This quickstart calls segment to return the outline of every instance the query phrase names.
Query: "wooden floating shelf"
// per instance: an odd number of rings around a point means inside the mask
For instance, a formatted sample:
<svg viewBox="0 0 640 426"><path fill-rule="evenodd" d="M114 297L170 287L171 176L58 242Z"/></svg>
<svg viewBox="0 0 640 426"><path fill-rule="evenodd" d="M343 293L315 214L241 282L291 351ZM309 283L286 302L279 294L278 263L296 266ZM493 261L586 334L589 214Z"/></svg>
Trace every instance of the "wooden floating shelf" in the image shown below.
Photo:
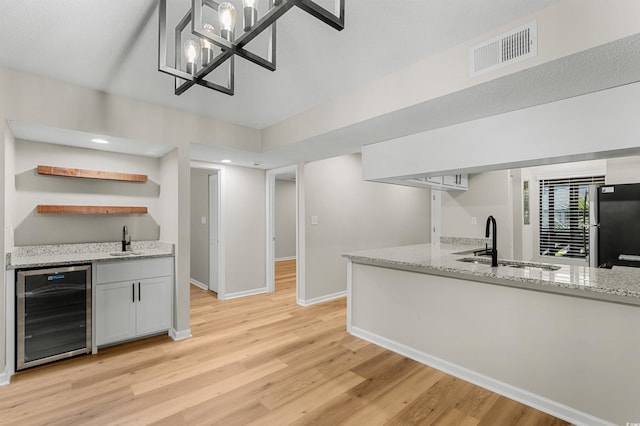
<svg viewBox="0 0 640 426"><path fill-rule="evenodd" d="M59 167L42 165L38 165L37 170L38 174L47 175L94 179L112 180L133 182L146 183L148 179L147 175L102 171Z"/></svg>
<svg viewBox="0 0 640 426"><path fill-rule="evenodd" d="M124 206L84 206L62 205L37 205L37 213L44 214L91 214L96 215L119 214L147 214L148 210L147 207Z"/></svg>

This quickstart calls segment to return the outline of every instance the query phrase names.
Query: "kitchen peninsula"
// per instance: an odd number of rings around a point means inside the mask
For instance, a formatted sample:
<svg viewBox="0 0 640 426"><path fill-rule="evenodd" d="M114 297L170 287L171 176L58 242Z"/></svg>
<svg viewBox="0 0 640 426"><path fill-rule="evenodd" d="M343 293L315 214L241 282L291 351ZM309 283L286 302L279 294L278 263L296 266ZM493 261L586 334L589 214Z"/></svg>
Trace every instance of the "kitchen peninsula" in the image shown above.
<svg viewBox="0 0 640 426"><path fill-rule="evenodd" d="M619 267L608 270L563 265L558 268L523 262L507 262L495 269L486 264L458 261L472 256L478 246L454 244L424 244L348 253L348 300L347 328L350 333L466 380L577 424L621 424L640 420L640 407L636 404L640 393L640 371L637 367L637 358L640 351L640 269Z"/></svg>

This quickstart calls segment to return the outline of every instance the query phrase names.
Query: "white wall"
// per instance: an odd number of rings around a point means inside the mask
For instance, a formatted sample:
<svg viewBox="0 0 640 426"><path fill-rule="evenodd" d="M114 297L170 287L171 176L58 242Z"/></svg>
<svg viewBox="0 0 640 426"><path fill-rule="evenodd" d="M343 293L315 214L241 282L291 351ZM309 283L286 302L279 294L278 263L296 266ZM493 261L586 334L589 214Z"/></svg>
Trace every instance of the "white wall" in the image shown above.
<svg viewBox="0 0 640 426"><path fill-rule="evenodd" d="M468 191L441 191L441 228L442 236L477 238L485 238L486 220L492 214L497 221L498 250L500 258L512 258L513 233L510 201L510 170L499 171L468 175ZM472 224L472 218L476 218L476 224Z"/></svg>
<svg viewBox="0 0 640 426"><path fill-rule="evenodd" d="M158 240L160 231L157 219L159 214L158 199L161 190L158 159L20 140L16 142L15 157L15 170L11 177L15 177L15 202L11 207L15 230L15 246L29 245L110 241L122 241L122 226L127 225L132 240ZM38 214L35 210L38 204L139 206L148 207L148 215L72 215ZM73 178L42 175L37 174L37 165L42 165L141 174L146 174L149 180L145 183Z"/></svg>
<svg viewBox="0 0 640 426"><path fill-rule="evenodd" d="M511 206L509 210L511 214L512 232L513 259L523 259L523 228L531 225L524 225L523 185L522 174L522 169L513 169L509 171L511 182L510 188L511 194L509 202Z"/></svg>
<svg viewBox="0 0 640 426"><path fill-rule="evenodd" d="M249 128L218 120L152 104L83 87L77 85L0 67L0 84L4 107L4 119L38 125L113 136L142 142L172 146L187 145L194 143L251 151L261 150L260 134L258 130Z"/></svg>
<svg viewBox="0 0 640 426"><path fill-rule="evenodd" d="M159 200L160 213L159 221L162 225L163 223L172 224L178 222L178 209L174 198L178 189L178 150L175 149L160 159L160 166L161 186L162 190ZM178 244L178 230L176 226L166 227L161 225L160 239L164 241L176 244L176 255L182 251ZM174 328L178 326L178 316L181 310L178 305L179 295L182 291L177 288L184 284L179 279L179 271L176 270L175 277L176 281L174 291ZM178 268L178 262L176 258L175 263L176 269Z"/></svg>
<svg viewBox="0 0 640 426"><path fill-rule="evenodd" d="M215 172L202 169L191 168L191 218L190 243L191 251L190 262L190 278L209 287L209 218L209 175ZM201 223L204 216L206 223Z"/></svg>
<svg viewBox="0 0 640 426"><path fill-rule="evenodd" d="M306 263L304 301L310 301L346 291L346 260L341 257L341 253L362 249L423 243L429 241L430 190L384 184L364 182L361 177L361 158L358 153L305 164L304 170L305 215L302 219L304 223L306 244ZM318 216L318 225L311 225L311 216Z"/></svg>
<svg viewBox="0 0 640 426"><path fill-rule="evenodd" d="M364 178L368 180L427 173L442 175L457 173L464 171L471 173L512 168L614 157L626 155L637 155L640 150L640 124L635 113L640 107L640 82L603 91L455 125L379 143L363 146Z"/></svg>
<svg viewBox="0 0 640 426"><path fill-rule="evenodd" d="M615 184L638 183L640 182L640 156L631 156L629 157L606 159L606 184Z"/></svg>
<svg viewBox="0 0 640 426"><path fill-rule="evenodd" d="M13 171L9 163L13 162L10 154L14 141L0 114L0 162L3 166L5 173L0 173L0 187L3 191L0 201L0 222L3 226L0 230L0 245L2 258L0 261L1 268L0 273L0 381L1 384L7 379L6 374L7 373L5 356L6 350L6 318L7 313L5 308L6 304L5 297L6 293L5 286L5 275L6 261L5 252L12 247L7 230L9 222L6 212L7 195L10 191L9 179L6 175L13 176ZM0 99L0 109L2 105L2 101Z"/></svg>
<svg viewBox="0 0 640 426"><path fill-rule="evenodd" d="M161 226L160 240L177 244L179 236L179 228L175 226L179 219L179 210L176 202L179 190L179 173L178 166L179 156L178 149L175 149L170 152L160 159L160 184L161 190L159 198L159 221L162 225L163 223L171 224L174 226Z"/></svg>
<svg viewBox="0 0 640 426"><path fill-rule="evenodd" d="M296 256L296 183L291 181L281 180L276 179L275 184L275 192L274 196L275 200L275 259L290 258Z"/></svg>
<svg viewBox="0 0 640 426"><path fill-rule="evenodd" d="M225 260L225 297L233 297L242 293L266 289L266 222L265 217L266 213L265 174L264 170L230 166L224 166L223 194L222 205L224 220Z"/></svg>
<svg viewBox="0 0 640 426"><path fill-rule="evenodd" d="M533 241L535 228L538 226L538 220L539 214L537 213L539 208L538 191L534 187L538 185L530 168L520 169L520 177L522 182L529 181L529 224L525 225L520 217L518 222L513 221L519 225L514 227L514 233L519 232L521 245L520 251L522 256L520 259L527 261L532 261L538 250ZM522 188L519 188L520 195L514 198L514 203L524 203L522 192Z"/></svg>
<svg viewBox="0 0 640 426"><path fill-rule="evenodd" d="M178 336L186 337L190 335L189 326L190 287L189 276L189 260L190 256L189 235L190 224L188 207L190 202L190 196L189 191L179 189L189 187L189 153L188 148L177 148L160 159L160 185L162 189L159 199L159 206L160 212L158 219L160 226L160 240L175 244L175 258L174 319L174 329Z"/></svg>
<svg viewBox="0 0 640 426"><path fill-rule="evenodd" d="M296 294L298 302L306 300L307 288L306 281L307 271L306 250L307 221L306 204L306 193L305 188L306 182L305 163L297 163L297 203L298 217L297 248L297 259L296 263L297 283L297 290Z"/></svg>
<svg viewBox="0 0 640 426"><path fill-rule="evenodd" d="M4 228L5 236L4 240L5 244L5 250L9 250L14 247L13 231L16 221L16 211L15 207L16 203L15 177L16 151L16 142L8 127L4 133L4 149L2 150L4 155L4 173L2 179L4 179L4 189L5 191L3 199L5 207L2 214L5 214L5 226ZM4 127L4 123L0 123L0 129Z"/></svg>

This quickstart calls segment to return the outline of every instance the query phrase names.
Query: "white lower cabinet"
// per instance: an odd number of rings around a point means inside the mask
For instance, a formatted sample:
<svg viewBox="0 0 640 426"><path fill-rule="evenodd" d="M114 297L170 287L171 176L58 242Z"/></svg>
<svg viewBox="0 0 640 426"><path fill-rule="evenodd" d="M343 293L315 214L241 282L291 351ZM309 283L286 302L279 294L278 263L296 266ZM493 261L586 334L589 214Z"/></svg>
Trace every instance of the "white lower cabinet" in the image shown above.
<svg viewBox="0 0 640 426"><path fill-rule="evenodd" d="M171 281L170 277L160 277L158 278L143 279L138 282L138 297L136 309L136 335L144 335L170 329L172 325L172 303Z"/></svg>
<svg viewBox="0 0 640 426"><path fill-rule="evenodd" d="M95 321L96 345L100 346L145 336L168 330L172 325L173 258L157 258L157 259L131 260L98 265L97 270Z"/></svg>
<svg viewBox="0 0 640 426"><path fill-rule="evenodd" d="M114 342L131 339L136 336L136 323L135 284L131 281L103 284L96 285L96 343L98 346Z"/></svg>

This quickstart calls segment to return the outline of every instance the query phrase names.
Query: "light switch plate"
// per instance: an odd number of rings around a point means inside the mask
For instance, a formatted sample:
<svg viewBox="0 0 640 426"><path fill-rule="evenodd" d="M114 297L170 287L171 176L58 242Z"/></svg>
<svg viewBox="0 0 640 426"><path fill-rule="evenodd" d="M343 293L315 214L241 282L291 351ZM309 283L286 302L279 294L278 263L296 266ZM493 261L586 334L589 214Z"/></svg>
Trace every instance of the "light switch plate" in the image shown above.
<svg viewBox="0 0 640 426"><path fill-rule="evenodd" d="M202 216L201 218L201 222L204 226L207 222L207 220L206 216Z"/></svg>
<svg viewBox="0 0 640 426"><path fill-rule="evenodd" d="M319 216L311 216L311 224L314 225L318 225L319 222L318 217Z"/></svg>
<svg viewBox="0 0 640 426"><path fill-rule="evenodd" d="M471 217L471 225L477 225L477 217L473 216L475 217Z"/></svg>

